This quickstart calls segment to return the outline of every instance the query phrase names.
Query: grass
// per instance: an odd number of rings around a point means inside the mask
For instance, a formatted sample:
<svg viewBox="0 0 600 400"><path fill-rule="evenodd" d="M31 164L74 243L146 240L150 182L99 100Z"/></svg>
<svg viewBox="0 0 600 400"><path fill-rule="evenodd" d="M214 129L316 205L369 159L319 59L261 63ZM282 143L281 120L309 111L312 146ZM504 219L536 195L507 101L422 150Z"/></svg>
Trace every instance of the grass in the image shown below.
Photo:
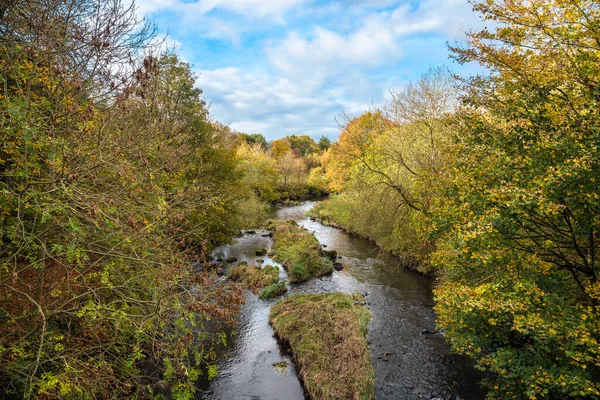
<svg viewBox="0 0 600 400"><path fill-rule="evenodd" d="M357 212L353 212L351 204L342 196L338 195L331 197L327 200L317 203L308 213L310 217L320 221L323 225L335 227L341 229L350 233L365 237L368 236L363 232L359 231L353 222L359 219L355 217Z"/></svg>
<svg viewBox="0 0 600 400"><path fill-rule="evenodd" d="M295 283L302 282L331 273L333 269L331 261L321 256L320 251L321 247L316 237L311 233L291 222L280 222L274 227L273 258L284 266L288 272L291 283Z"/></svg>
<svg viewBox="0 0 600 400"><path fill-rule="evenodd" d="M274 283L266 287L260 292L259 297L261 300L270 299L279 296L287 291L287 284L283 281L279 281L281 282Z"/></svg>
<svg viewBox="0 0 600 400"><path fill-rule="evenodd" d="M374 242L377 246L401 259L404 266L409 269L418 271L427 275L433 273L431 264L423 261L432 248L420 239L417 233L417 222L411 212L406 210L400 212L393 218L372 218L373 212L367 203L371 201L369 193L358 197L352 193L345 192L331 197L318 203L309 211L309 216L319 221L324 225L331 226ZM381 213L384 208L374 211Z"/></svg>
<svg viewBox="0 0 600 400"><path fill-rule="evenodd" d="M313 399L349 399L358 400L374 398L374 372L366 339L367 327L371 313L361 305L361 298L357 295L352 296L341 293L329 294L298 294L279 301L272 308L270 314L270 323L274 328L279 339L290 347L299 370L299 376L309 397Z"/></svg>
<svg viewBox="0 0 600 400"><path fill-rule="evenodd" d="M245 284L253 293L257 294L259 290L270 285L275 284L279 281L279 267L268 265L262 268L255 266L250 266L242 264L243 265L232 266L229 271L229 278L235 281L239 281Z"/></svg>

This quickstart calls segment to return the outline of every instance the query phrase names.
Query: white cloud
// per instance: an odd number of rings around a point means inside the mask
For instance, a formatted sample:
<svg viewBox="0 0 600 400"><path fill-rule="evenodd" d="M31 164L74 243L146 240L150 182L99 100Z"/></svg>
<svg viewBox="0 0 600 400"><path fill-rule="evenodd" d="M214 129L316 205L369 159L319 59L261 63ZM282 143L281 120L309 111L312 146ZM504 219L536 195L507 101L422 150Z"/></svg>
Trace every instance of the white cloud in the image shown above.
<svg viewBox="0 0 600 400"><path fill-rule="evenodd" d="M250 133L262 133L270 140L289 134L309 134L316 138L324 133L335 139L339 130L335 119L342 110L357 115L374 106L381 106L389 96L388 88L403 85L410 79L415 79L429 66L444 62L446 55L444 42L463 38L463 31L479 24L467 0L422 0L417 9L403 3L389 10L392 0L380 0L373 2L347 0L343 2L331 3L314 10L313 15L321 24L306 26L306 20L295 26L294 32L285 32L286 26L281 26L284 38L263 43L264 49L257 48L257 59L245 67L232 67L225 60L222 67L199 69L198 85L204 90L206 99L211 103L211 115L236 129ZM307 0L268 1L256 0L202 0L191 5L178 3L178 8L189 10L184 21L193 21L194 15L205 13L217 7L259 18L269 15L276 17L288 13L290 20L301 15L304 19L311 12L292 9ZM234 43L242 43L243 22L232 20L217 20L210 22L205 14L204 20L208 27L204 36L227 37ZM177 0L152 0L158 4ZM333 19L331 23L324 22L328 14Z"/></svg>
<svg viewBox="0 0 600 400"><path fill-rule="evenodd" d="M239 121L230 124L231 128L239 132L263 132L271 128L268 123L252 121Z"/></svg>
<svg viewBox="0 0 600 400"><path fill-rule="evenodd" d="M234 129L250 133L262 133L270 140L289 134L307 134L317 138L323 134L328 134L334 139L338 130L334 117L345 107L338 101L343 91L323 91L320 86L305 86L303 82L275 76L265 72L245 72L236 68L223 68L212 70L199 70L198 85L204 90L204 95L211 103L211 114Z"/></svg>
<svg viewBox="0 0 600 400"><path fill-rule="evenodd" d="M298 33L291 33L281 42L266 51L272 63L281 71L285 73L299 73L316 69L328 75L333 70L348 62L356 65L375 66L387 60L399 58L402 51L395 41L391 31L378 29L375 23L370 22L361 29L350 34L343 35L321 27L314 28L312 39L303 39Z"/></svg>
<svg viewBox="0 0 600 400"><path fill-rule="evenodd" d="M267 53L272 64L285 76L300 76L309 70L321 79L335 73L341 68L347 68L348 64L355 67L373 68L398 61L403 55L406 40L421 34L432 34L445 35L448 40L462 39L465 35L463 31L476 24L477 18L471 11L471 7L466 0L423 0L416 9L407 4L398 5L395 9L377 12L370 12L368 7L389 6L391 2L387 0L382 0L374 4L370 2L358 2L349 14L353 21L344 22L341 16L338 25L349 30L342 33L318 26L307 32L291 32L283 40L268 47ZM334 17L344 11L337 2L326 8L321 8L318 12L330 11ZM357 18L360 22L358 28L351 29L351 25L357 25Z"/></svg>
<svg viewBox="0 0 600 400"><path fill-rule="evenodd" d="M271 0L267 1L263 0L201 0L196 3L200 9L206 12L219 8L237 12L245 15L261 17L272 16L280 16L289 10L307 1L305 0Z"/></svg>

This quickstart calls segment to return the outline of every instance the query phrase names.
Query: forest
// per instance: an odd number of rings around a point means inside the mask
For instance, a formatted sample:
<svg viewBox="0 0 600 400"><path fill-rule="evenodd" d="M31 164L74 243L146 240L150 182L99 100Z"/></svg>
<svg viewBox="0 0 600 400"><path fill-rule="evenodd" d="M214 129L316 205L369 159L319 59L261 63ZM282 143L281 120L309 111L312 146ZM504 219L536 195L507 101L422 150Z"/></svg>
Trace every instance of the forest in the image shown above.
<svg viewBox="0 0 600 400"><path fill-rule="evenodd" d="M454 352L467 355L484 374L488 399L533 399L600 398L600 189L600 5L593 0L473 0L472 5L489 27L468 32L466 42L449 45L453 62L479 66L476 75L458 76L446 67L433 67L403 88L390 90L389 103L356 116L343 115L338 140L282 133L282 138L268 142L261 133L237 132L213 118L190 65L164 46L152 21L138 18L134 4L119 0L9 0L0 3L0 375L1 398L77 399L88 398L158 398L157 386L168 385L172 399L193 399L199 377L218 374L216 347L227 344L246 295L243 284L194 267L209 262L209 253L246 229L263 227L270 206L326 197L311 212L311 218L369 240L401 259L405 267L431 278L434 288L436 323Z"/></svg>

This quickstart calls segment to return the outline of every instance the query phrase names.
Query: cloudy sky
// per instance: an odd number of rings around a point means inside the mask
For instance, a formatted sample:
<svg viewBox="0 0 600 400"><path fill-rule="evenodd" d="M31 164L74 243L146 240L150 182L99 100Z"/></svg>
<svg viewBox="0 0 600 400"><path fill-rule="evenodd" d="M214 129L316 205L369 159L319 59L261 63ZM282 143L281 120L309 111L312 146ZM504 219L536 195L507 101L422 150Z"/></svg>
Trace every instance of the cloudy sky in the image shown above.
<svg viewBox="0 0 600 400"><path fill-rule="evenodd" d="M432 66L446 65L456 72L468 73L467 68L460 66L448 59L447 42L462 41L465 31L480 24L479 19L466 0L174 0L137 0L138 14L149 16L177 47L176 52L194 68L206 100L211 104L211 115L236 130L248 133L262 133L269 141L289 134L307 134L317 139L323 134L335 140L339 130L336 119L342 111L357 116L371 107L378 107L385 103L389 88L399 89Z"/></svg>

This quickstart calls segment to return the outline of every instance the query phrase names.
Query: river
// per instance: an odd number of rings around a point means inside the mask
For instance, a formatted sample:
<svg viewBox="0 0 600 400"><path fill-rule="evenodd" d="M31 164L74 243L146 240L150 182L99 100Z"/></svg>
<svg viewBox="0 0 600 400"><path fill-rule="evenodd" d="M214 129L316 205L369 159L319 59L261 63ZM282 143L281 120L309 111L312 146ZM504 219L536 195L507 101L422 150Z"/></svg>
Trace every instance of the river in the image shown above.
<svg viewBox="0 0 600 400"><path fill-rule="evenodd" d="M476 383L482 378L466 358L452 354L442 335L435 332L435 318L430 280L418 274L405 270L398 259L381 251L371 242L353 237L338 229L326 226L307 218L306 214L315 203L305 202L298 206L282 208L274 211L274 217L283 220L293 220L314 233L320 242L329 250L336 250L345 268L328 276L291 287L287 295L300 292L322 293L329 292L361 293L365 296L366 306L373 314L367 338L370 346L376 378L376 399L483 399L486 393ZM197 399L303 400L304 394L297 377L297 371L289 355L280 348L268 323L268 316L271 305L278 300L262 301L250 293L239 317L238 329L221 358L219 375L209 383L203 384ZM271 249L272 239L264 236L263 230L237 238L233 243L215 250L216 257L237 257L239 261L254 263L258 259L264 260L266 265L279 265L282 275L286 273L280 265L267 257L256 257L255 251L262 248Z"/></svg>

